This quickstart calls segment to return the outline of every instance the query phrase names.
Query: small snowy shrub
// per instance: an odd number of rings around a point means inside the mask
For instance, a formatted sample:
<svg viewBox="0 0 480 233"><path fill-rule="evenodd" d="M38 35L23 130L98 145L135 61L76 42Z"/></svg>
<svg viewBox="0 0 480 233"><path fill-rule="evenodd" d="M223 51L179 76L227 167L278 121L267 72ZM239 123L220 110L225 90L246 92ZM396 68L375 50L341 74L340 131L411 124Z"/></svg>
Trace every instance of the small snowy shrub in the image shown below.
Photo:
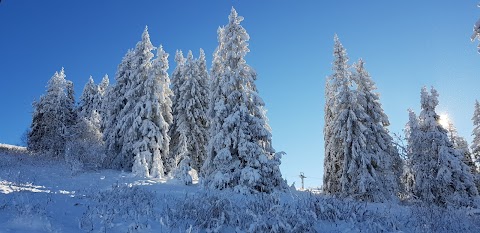
<svg viewBox="0 0 480 233"><path fill-rule="evenodd" d="M411 226L414 232L434 232L439 233L446 232L480 232L480 218L478 215L474 216L468 215L468 208L446 208L435 206L416 205L411 207L411 215L408 219L407 224Z"/></svg>
<svg viewBox="0 0 480 233"><path fill-rule="evenodd" d="M87 210L81 218L80 221L80 228L83 230L90 231L93 229L99 229L105 231L111 229L115 231L114 227L120 227L123 223L123 227L127 226L130 232L134 232L137 230L148 229L153 221L155 221L156 217L154 210L154 204L156 200L155 194L149 191L147 191L137 186L125 185L117 185L119 184L113 186L111 190L99 192L94 198L96 204L92 206L88 206Z"/></svg>
<svg viewBox="0 0 480 233"><path fill-rule="evenodd" d="M234 231L241 232L315 232L314 225L317 218L313 210L304 208L305 206L300 201L282 201L280 198L270 194L261 194L246 196L234 192L224 191L222 192L201 192L193 194L187 194L184 198L170 197L164 206L163 223L169 228L184 231L190 228L196 230L210 232L230 232Z"/></svg>
<svg viewBox="0 0 480 233"><path fill-rule="evenodd" d="M85 118L83 118L71 129L71 133L66 144L65 155L65 160L71 169L72 173L77 173L83 170L96 170L100 168L105 157L104 146L102 140L102 136L99 130L99 124Z"/></svg>
<svg viewBox="0 0 480 233"><path fill-rule="evenodd" d="M9 222L10 224L19 228L28 231L35 232L33 231L50 232L56 232L51 222L51 218L48 214L48 207L50 207L52 200L50 194L45 193L41 193L21 192L11 196L8 204L4 205L4 210L11 213Z"/></svg>
<svg viewBox="0 0 480 233"><path fill-rule="evenodd" d="M179 165L176 169L174 173L174 177L179 180L182 184L187 185L191 185L193 181L190 171L192 170L191 165L190 167L191 159L187 156L185 156L182 160Z"/></svg>

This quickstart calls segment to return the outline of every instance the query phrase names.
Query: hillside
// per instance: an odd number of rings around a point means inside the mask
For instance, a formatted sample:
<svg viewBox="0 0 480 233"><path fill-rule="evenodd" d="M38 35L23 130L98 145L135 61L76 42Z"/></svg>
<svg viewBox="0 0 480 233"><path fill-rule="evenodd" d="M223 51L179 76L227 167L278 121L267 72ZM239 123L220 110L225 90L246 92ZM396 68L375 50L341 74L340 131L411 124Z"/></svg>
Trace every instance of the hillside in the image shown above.
<svg viewBox="0 0 480 233"><path fill-rule="evenodd" d="M48 160L38 156L8 153L4 150L0 155L0 232L100 232L209 232L398 232L480 232L480 217L478 209L460 209L452 210L429 207L422 207L413 203L397 203L369 204L295 191L273 195L242 195L224 191L206 191L197 184L188 187L173 180L135 178L131 173L109 170L90 171L73 174L64 162Z"/></svg>

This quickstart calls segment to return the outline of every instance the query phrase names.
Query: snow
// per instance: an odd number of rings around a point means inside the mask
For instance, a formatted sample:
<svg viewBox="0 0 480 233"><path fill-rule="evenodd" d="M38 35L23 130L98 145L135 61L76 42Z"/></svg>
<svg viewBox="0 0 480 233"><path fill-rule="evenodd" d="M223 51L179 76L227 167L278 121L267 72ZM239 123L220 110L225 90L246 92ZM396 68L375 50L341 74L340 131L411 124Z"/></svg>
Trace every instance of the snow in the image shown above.
<svg viewBox="0 0 480 233"><path fill-rule="evenodd" d="M291 190L284 193L248 195L244 195L229 191L204 190L197 183L187 186L168 179L144 179L122 171L110 170L87 171L73 175L64 162L41 157L3 152L0 156L0 232L109 232L283 232L480 232L480 209L467 208L451 209L436 207L427 207L413 203L368 203Z"/></svg>

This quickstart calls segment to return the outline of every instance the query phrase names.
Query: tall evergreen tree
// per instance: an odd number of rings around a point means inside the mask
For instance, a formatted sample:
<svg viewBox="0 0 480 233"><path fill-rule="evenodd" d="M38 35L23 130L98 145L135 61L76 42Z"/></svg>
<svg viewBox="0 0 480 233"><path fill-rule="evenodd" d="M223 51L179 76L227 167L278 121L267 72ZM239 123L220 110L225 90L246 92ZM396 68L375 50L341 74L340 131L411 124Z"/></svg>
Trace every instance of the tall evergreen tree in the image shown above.
<svg viewBox="0 0 480 233"><path fill-rule="evenodd" d="M42 96L38 102L34 102L34 110L31 127L28 137L28 147L31 151L48 154L55 158L60 158L64 156L65 146L68 129L75 123L73 88L73 83L65 79L66 76L63 67L60 72L56 72L48 82L46 93Z"/></svg>
<svg viewBox="0 0 480 233"><path fill-rule="evenodd" d="M80 117L89 117L92 115L93 111L97 110L98 100L98 94L99 96L97 84L96 86L93 79L90 75L90 77L88 81L85 85L79 102L78 111Z"/></svg>
<svg viewBox="0 0 480 233"><path fill-rule="evenodd" d="M103 126L104 124L103 122L107 120L105 105L107 101L107 93L109 88L109 78L107 74L102 78L102 80L98 86L97 85L98 92L97 99L96 97L94 108L96 109L100 116L100 120ZM102 127L101 132L103 132L103 128Z"/></svg>
<svg viewBox="0 0 480 233"><path fill-rule="evenodd" d="M168 136L168 126L162 114L163 100L164 98L162 89L164 88L162 81L165 80L165 75L168 76L167 72L168 66L168 56L160 45L157 53L157 57L154 61L150 71L146 68L148 76L144 77L144 73L143 66L148 67L146 64L139 65L140 69L137 74L140 80L147 78L144 82L139 83L139 97L134 109L133 123L129 131L129 141L134 146L132 151L135 156L132 172L143 176L164 177L164 171L163 160L168 154L169 139ZM148 31L144 38L139 55L146 55L154 46L149 46ZM138 60L148 62L151 57L147 55L145 58Z"/></svg>
<svg viewBox="0 0 480 233"><path fill-rule="evenodd" d="M208 76L206 69L205 55L201 49L199 60L195 60L191 51L188 54L184 69L184 79L179 88L177 116L178 135L180 135L180 129L184 130L188 154L191 158L193 168L199 171L205 159L206 148L208 137L208 120L206 114L208 102ZM175 160L179 161L179 157Z"/></svg>
<svg viewBox="0 0 480 233"><path fill-rule="evenodd" d="M247 65L244 57L249 52L248 45L249 36L246 31L239 23L244 19L238 15L233 7L229 19L229 23L223 30L220 44L221 48L216 52L222 62L220 66L222 77L218 82L220 86L219 96L214 96L214 117L212 121L212 134L210 138L207 159L203 167L204 178L203 183L207 188L222 189L232 189L241 193L272 192L276 190L287 188L285 182L281 177L280 168L280 154L276 154L271 143L271 133L268 125L263 102L258 94L255 86L256 74L251 67Z"/></svg>
<svg viewBox="0 0 480 233"><path fill-rule="evenodd" d="M170 127L169 131L169 135L171 139L170 146L170 154L168 163L168 167L175 168L178 162L178 158L179 150L182 147L179 145L180 141L180 137L178 124L180 115L179 112L181 108L180 101L180 87L184 81L184 75L185 65L186 59L185 59L181 50L177 50L175 57L176 67L172 74L172 81L171 90L173 94L172 101L172 109L173 121ZM172 169L168 169L169 172Z"/></svg>
<svg viewBox="0 0 480 233"><path fill-rule="evenodd" d="M341 185L339 181L342 176L341 172L343 164L343 153L341 150L342 141L338 141L334 134L335 120L339 114L338 108L339 100L339 93L341 92L342 88L350 93L349 80L351 73L349 70L348 57L345 49L339 40L337 34L334 37L334 51L333 74L327 78L326 85L325 119L324 134L325 149L324 162L323 191L328 194L333 194L341 192Z"/></svg>
<svg viewBox="0 0 480 233"><path fill-rule="evenodd" d="M163 138L164 138L161 151L166 168L166 172L168 172L168 161L170 145L171 139L168 133L173 123L173 112L172 108L173 103L172 99L173 95L173 92L170 87L171 83L170 78L167 71L169 68L168 58L169 54L164 51L162 46L160 46L160 49L157 49L157 56L153 63L153 68L154 72L159 78L159 82L162 87L159 94L160 98L162 116L165 123L162 129Z"/></svg>
<svg viewBox="0 0 480 233"><path fill-rule="evenodd" d="M368 168L369 172L374 180L370 185L370 187L366 187L366 192L363 194L367 200L380 201L391 199L398 193L399 189L400 179L399 178L402 172L402 162L397 150L393 145L392 140L387 128L390 124L387 116L384 112L379 99L379 95L374 92L376 89L375 84L366 70L364 66L364 62L360 59L355 65L355 72L352 76L352 79L356 85L356 106L361 114L366 113L363 117L364 125L367 128L361 132L365 137L369 145L363 148L365 154L372 158L363 160L367 161L361 163L371 163L372 168Z"/></svg>
<svg viewBox="0 0 480 233"><path fill-rule="evenodd" d="M427 203L444 206L449 205L453 205L470 206L478 195L472 175L469 171L468 167L462 160L463 156L462 152L454 148L453 145L448 138L447 131L438 123L439 117L434 110L438 104L438 94L436 90L432 88L430 94L424 86L421 93L421 103L422 111L419 117L419 123L418 132L415 133L415 138L411 139L414 143L412 147L410 158L414 180L412 191L413 196Z"/></svg>
<svg viewBox="0 0 480 233"><path fill-rule="evenodd" d="M106 96L103 102L104 113L106 117L103 123L104 134L104 138L106 149L106 157L104 161L104 166L108 168L129 170L130 168L123 161L121 153L124 135L117 126L120 122L126 112L122 111L125 107L128 101L126 94L132 84L131 78L133 67L133 62L134 52L130 49L124 57L118 67L115 79L117 83L112 87L107 89Z"/></svg>
<svg viewBox="0 0 480 233"><path fill-rule="evenodd" d="M472 157L476 166L478 172L480 173L480 103L476 100L474 109L474 113L472 119L474 127L473 131L472 132L473 140L471 145L472 153Z"/></svg>
<svg viewBox="0 0 480 233"><path fill-rule="evenodd" d="M407 154L404 164L402 177L401 177L403 189L403 193L407 198L412 196L415 183L414 172L413 174L412 158L414 153L417 153L417 148L419 148L419 143L421 143L419 139L421 131L420 132L418 118L414 112L409 108L409 120L404 129L405 134L405 138L407 142L407 146L406 150Z"/></svg>
<svg viewBox="0 0 480 233"><path fill-rule="evenodd" d="M123 135L121 143L121 150L117 157L122 168L131 169L136 174L148 176L149 166L152 162L152 157L145 154L152 153L148 149L148 145L142 144L144 135L149 133L142 128L143 119L150 117L149 115L158 112L153 109L152 102L145 103L142 101L152 101L145 98L147 92L145 85L148 79L152 69L152 65L151 61L154 55L151 51L155 48L151 43L147 28L146 27L142 35L142 40L138 42L133 52L131 73L129 77L130 81L130 85L125 93L126 102L119 114L120 118L116 126L119 133ZM144 166L141 171L138 165ZM152 130L152 134L158 133ZM150 95L154 92L148 92Z"/></svg>

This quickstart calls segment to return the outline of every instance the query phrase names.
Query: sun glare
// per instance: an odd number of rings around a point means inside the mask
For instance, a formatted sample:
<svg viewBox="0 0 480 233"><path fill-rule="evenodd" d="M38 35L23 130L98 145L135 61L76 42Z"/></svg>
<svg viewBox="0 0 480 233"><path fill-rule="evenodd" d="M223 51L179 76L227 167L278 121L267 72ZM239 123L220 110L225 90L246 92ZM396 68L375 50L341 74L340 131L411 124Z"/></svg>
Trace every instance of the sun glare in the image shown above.
<svg viewBox="0 0 480 233"><path fill-rule="evenodd" d="M440 114L439 123L443 128L447 129L449 125L450 121L449 117L445 112L444 114Z"/></svg>

